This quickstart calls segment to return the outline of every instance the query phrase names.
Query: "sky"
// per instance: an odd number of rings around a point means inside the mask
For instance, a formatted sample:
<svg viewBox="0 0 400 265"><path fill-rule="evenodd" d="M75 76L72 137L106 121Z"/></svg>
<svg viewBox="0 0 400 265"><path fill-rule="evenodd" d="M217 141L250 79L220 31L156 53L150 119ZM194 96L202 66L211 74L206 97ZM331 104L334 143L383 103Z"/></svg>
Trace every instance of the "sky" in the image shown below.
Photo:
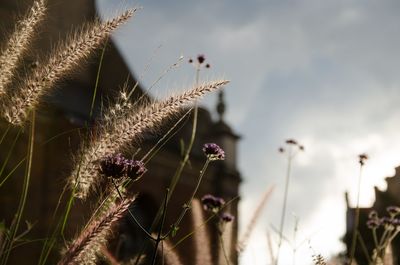
<svg viewBox="0 0 400 265"><path fill-rule="evenodd" d="M296 265L309 264L314 251L328 258L344 249L340 239L345 234L345 191L349 192L351 205L355 205L359 171L358 154L366 152L370 157L363 170L360 199L361 206L369 206L374 198L373 187L386 188L384 178L394 174L394 168L400 164L399 114L400 110L400 54L398 50L400 46L400 2L395 0L301 0L261 0L239 1L226 0L180 1L175 0L117 1L97 0L99 9L105 18L127 7L143 7L130 22L116 33L115 39L131 68L147 87L182 56L180 66L171 71L150 91L154 96L161 97L193 83L195 70L187 62L188 58L203 54L212 67L201 72L201 80L225 78L231 81L225 90L227 108L226 120L242 138L239 144L238 167L244 177L241 189L240 220L241 234L264 190L274 185L274 191L257 225L246 250L241 256L241 264L266 264L269 260L267 241L267 231L276 239L273 227L278 227L282 208L284 183L287 160L277 150L289 138L294 138L305 147L305 152L299 153L293 161L284 234L293 242L294 220L299 218L299 228L296 238L297 245L302 242L296 253ZM280 265L292 264L292 247L285 242L281 252ZM215 113L216 95L206 96L203 104Z"/></svg>

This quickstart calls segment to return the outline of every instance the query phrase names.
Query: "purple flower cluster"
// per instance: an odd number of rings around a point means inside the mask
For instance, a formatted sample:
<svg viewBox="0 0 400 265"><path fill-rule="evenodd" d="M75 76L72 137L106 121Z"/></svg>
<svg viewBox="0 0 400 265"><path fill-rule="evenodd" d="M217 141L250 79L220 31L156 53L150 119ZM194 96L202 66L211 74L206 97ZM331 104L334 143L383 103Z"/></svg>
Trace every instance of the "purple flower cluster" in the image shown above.
<svg viewBox="0 0 400 265"><path fill-rule="evenodd" d="M369 215L369 218L366 224L367 224L368 228L372 229L376 229L382 226L386 229L392 229L397 228L395 229L400 229L400 218L396 218L394 217L400 214L400 207L394 206L389 206L388 208L387 206L387 211L390 215L390 217L386 216L379 218L379 217L376 211L371 211Z"/></svg>
<svg viewBox="0 0 400 265"><path fill-rule="evenodd" d="M204 210L217 213L225 203L225 202L222 198L213 196L214 195L208 194L202 197L201 201L203 205Z"/></svg>
<svg viewBox="0 0 400 265"><path fill-rule="evenodd" d="M227 223L231 222L236 218L231 214L226 212L222 213L220 213L219 212L224 205L225 203L224 199L209 194L206 195L205 194L201 200L203 205L204 210L209 211L214 213L219 213L219 218L220 222Z"/></svg>
<svg viewBox="0 0 400 265"><path fill-rule="evenodd" d="M139 160L132 160L124 158L121 153L113 155L109 155L102 159L99 164L99 170L102 175L106 177L110 177L116 179L124 177L128 177L133 180L137 179L147 171L145 167L143 162Z"/></svg>
<svg viewBox="0 0 400 265"><path fill-rule="evenodd" d="M207 143L203 145L203 149L202 150L209 160L224 160L225 158L225 153L223 149L216 144L214 143Z"/></svg>

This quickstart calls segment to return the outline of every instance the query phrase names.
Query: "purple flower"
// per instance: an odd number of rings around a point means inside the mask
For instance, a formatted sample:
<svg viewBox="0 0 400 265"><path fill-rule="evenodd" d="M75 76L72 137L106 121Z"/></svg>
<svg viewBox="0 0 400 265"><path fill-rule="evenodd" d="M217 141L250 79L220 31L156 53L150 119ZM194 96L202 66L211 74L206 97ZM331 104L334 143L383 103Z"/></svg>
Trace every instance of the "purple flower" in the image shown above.
<svg viewBox="0 0 400 265"><path fill-rule="evenodd" d="M205 194L201 200L203 205L204 210L208 211L217 212L219 211L221 207L225 204L225 202L222 198L216 197L210 194L207 194L206 196Z"/></svg>
<svg viewBox="0 0 400 265"><path fill-rule="evenodd" d="M394 206L390 206L386 208L386 209L389 214L394 216L395 215L399 214L400 212L400 207Z"/></svg>
<svg viewBox="0 0 400 265"><path fill-rule="evenodd" d="M378 219L371 219L367 221L367 227L371 229L375 229L379 227L381 224L380 220Z"/></svg>
<svg viewBox="0 0 400 265"><path fill-rule="evenodd" d="M382 217L380 220L380 223L386 226L387 225L392 225L392 221L391 218L384 216L386 217Z"/></svg>
<svg viewBox="0 0 400 265"><path fill-rule="evenodd" d="M114 155L109 155L100 161L100 170L99 168L100 173L106 177L110 177L118 179L124 176L125 172L126 163L126 159L119 153Z"/></svg>
<svg viewBox="0 0 400 265"><path fill-rule="evenodd" d="M201 54L197 56L197 59L200 65L201 64L205 61L205 56L202 54Z"/></svg>
<svg viewBox="0 0 400 265"><path fill-rule="evenodd" d="M204 143L203 150L204 154L206 155L209 160L224 160L225 158L225 153L223 149L216 144L214 143L206 143L205 145Z"/></svg>
<svg viewBox="0 0 400 265"><path fill-rule="evenodd" d="M228 213L222 213L220 216L220 218L223 222L228 223L228 222L232 222L235 218L232 214Z"/></svg>
<svg viewBox="0 0 400 265"><path fill-rule="evenodd" d="M376 211L374 210L372 210L369 214L369 216L368 214L369 219L377 219L378 217L378 215Z"/></svg>
<svg viewBox="0 0 400 265"><path fill-rule="evenodd" d="M145 167L143 162L139 160L130 160L126 162L126 175L133 180L135 180L145 173L147 170Z"/></svg>

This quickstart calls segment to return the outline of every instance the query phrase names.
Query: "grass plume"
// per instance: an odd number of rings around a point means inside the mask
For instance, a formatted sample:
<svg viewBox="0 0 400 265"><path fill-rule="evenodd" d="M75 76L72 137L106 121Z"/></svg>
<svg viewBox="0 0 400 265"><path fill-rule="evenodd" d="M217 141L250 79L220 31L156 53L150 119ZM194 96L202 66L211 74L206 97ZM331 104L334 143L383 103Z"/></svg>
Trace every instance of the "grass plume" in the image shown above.
<svg viewBox="0 0 400 265"><path fill-rule="evenodd" d="M249 240L251 234L254 229L256 224L259 219L262 212L272 192L273 192L274 186L270 187L269 187L262 197L257 206L248 225L246 226L245 231L242 237L238 240L237 247L236 247L239 252L243 252L245 249Z"/></svg>
<svg viewBox="0 0 400 265"><path fill-rule="evenodd" d="M202 206L198 199L194 199L192 202L192 215L193 225L195 232L193 238L195 242L195 264L200 265L212 265L212 258L211 254L210 247L211 246L209 237L207 231L207 227L204 223L204 218Z"/></svg>
<svg viewBox="0 0 400 265"><path fill-rule="evenodd" d="M75 186L75 196L83 199L87 197L91 190L95 188L98 182L97 164L98 160L109 154L114 153L129 145L136 140L147 130L153 129L160 125L164 120L179 112L181 108L190 103L195 101L207 93L215 90L229 83L225 80L206 83L195 87L177 96L172 96L165 100L151 104L147 107L143 107L139 110L134 109L127 111L125 115L113 119L114 123L94 138L98 139L91 143L87 149L83 150L82 155L70 179L73 188Z"/></svg>
<svg viewBox="0 0 400 265"><path fill-rule="evenodd" d="M112 230L112 226L118 222L124 216L132 202L133 202L135 198L127 198L119 204L111 209L105 214L97 220L94 220L79 236L69 247L58 265L71 264L96 264L97 258L97 253L101 253L101 247L105 245Z"/></svg>
<svg viewBox="0 0 400 265"><path fill-rule="evenodd" d="M7 86L11 83L19 62L20 62L24 53L29 47L30 42L34 36L35 30L40 22L43 20L46 11L45 0L36 0L33 4L28 14L20 21L18 23L15 30L9 38L7 43L4 48L0 53L0 95L5 94Z"/></svg>
<svg viewBox="0 0 400 265"><path fill-rule="evenodd" d="M35 108L44 94L59 80L90 55L92 51L98 47L110 34L114 30L126 22L129 18L133 16L135 9L128 10L111 20L104 22L97 21L92 24L87 25L80 31L68 39L66 43L60 46L49 56L45 62L41 64L32 72L31 76L24 80L19 90L13 93L9 99L5 100L3 108L5 118L11 123L17 125L22 125L31 109Z"/></svg>

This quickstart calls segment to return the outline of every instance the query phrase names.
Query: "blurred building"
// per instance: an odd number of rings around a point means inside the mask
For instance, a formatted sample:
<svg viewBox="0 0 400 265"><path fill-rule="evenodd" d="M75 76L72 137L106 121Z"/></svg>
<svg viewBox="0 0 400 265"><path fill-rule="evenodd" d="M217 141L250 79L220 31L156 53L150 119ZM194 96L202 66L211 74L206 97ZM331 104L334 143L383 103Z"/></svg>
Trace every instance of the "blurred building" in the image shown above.
<svg viewBox="0 0 400 265"><path fill-rule="evenodd" d="M23 218L35 224L28 236L31 239L42 239L49 236L59 219L52 216L59 202L61 203L56 216L60 217L69 194L59 199L72 168L72 162L88 130L96 130L95 120L99 117L102 106L118 95L118 90L125 83L132 88L137 81L111 39L106 48L100 75L93 115L89 114L93 96L101 49L74 73L58 84L37 112L32 174L29 189L27 204ZM175 221L184 204L189 198L205 158L201 150L203 143L214 142L222 146L226 152L226 160L212 163L197 193L199 197L209 193L222 197L227 201L236 198L227 208L233 215L238 216L238 200L239 184L241 180L236 161L238 137L224 120L225 105L222 92L217 103L218 120L212 120L209 110L199 109L199 125L189 164L185 167L181 178L171 199L166 220L166 227ZM132 207L132 211L138 214L138 218L148 229L164 197L165 190L168 186L181 159L180 143L182 139L187 145L191 132L191 117L189 117L173 137L147 165L148 173L130 189L132 193L140 192L138 198ZM27 66L40 60L61 40L82 24L96 18L95 0L48 0L48 14L31 49L27 54L21 73L25 71ZM9 173L13 172L11 176L0 189L0 219L9 225L17 208L24 172L24 163L17 165L25 158L29 132L28 127L21 131L19 128L12 128L1 145L0 162L7 161L1 180ZM134 224L127 219L121 224L120 237L116 236L109 249L118 259L126 260L132 257L143 244L143 239ZM13 31L17 13L24 13L32 5L32 0L1 0L0 5L0 14L1 44L5 41L8 33ZM78 233L89 216L94 203L75 200L65 231L66 240L71 239ZM35 241L15 249L12 254L11 264L36 264L42 249L43 241ZM177 248L185 264L193 264L193 239L188 239ZM238 225L237 218L232 224L230 241L226 243L233 264L237 264L237 253L235 249ZM138 157L142 155L158 141L160 135L145 134ZM212 250L214 262L218 262L220 250L214 227L210 226L211 245L207 246ZM173 241L177 241L193 230L189 213L185 218L182 225ZM49 258L49 263L53 264L58 258L64 241L60 238ZM133 97L137 99L144 94L144 89L136 89ZM13 153L9 160L7 151L12 149ZM7 125L3 121L0 126L5 129ZM143 97L150 99L149 95Z"/></svg>
<svg viewBox="0 0 400 265"><path fill-rule="evenodd" d="M359 228L361 239L357 243L355 253L355 258L358 264L369 264L366 256L366 252L371 257L375 246L371 229L370 230L367 226L368 217L371 211L375 210L378 214L379 217L389 216L389 215L386 209L389 206L400 206L400 167L397 167L395 175L391 177L386 177L387 188L384 192L375 187L375 201L371 207L367 208L360 208ZM343 239L347 250L347 255L350 255L350 251L351 247L354 228L354 224L356 209L350 206L347 193L346 194L347 211L346 216L346 233ZM400 239L398 235L392 243L393 260L395 264L400 265ZM378 230L378 238L382 233L383 229Z"/></svg>

